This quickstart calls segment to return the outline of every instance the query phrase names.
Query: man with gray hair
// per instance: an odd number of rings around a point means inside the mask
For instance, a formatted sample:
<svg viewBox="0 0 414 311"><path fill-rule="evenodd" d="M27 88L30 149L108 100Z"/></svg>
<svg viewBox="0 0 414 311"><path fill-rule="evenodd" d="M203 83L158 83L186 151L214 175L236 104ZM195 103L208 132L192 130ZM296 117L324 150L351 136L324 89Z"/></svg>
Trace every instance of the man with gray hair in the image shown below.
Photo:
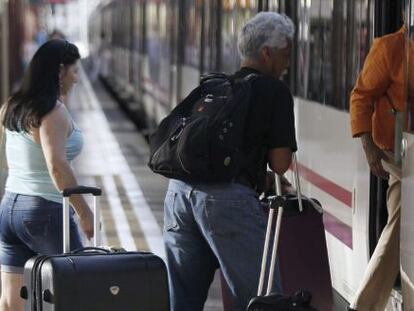
<svg viewBox="0 0 414 311"><path fill-rule="evenodd" d="M266 188L266 169L268 164L275 173L283 175L291 163L292 153L297 149L294 123L293 100L290 90L280 79L289 64L291 42L294 32L294 25L288 17L272 12L262 12L247 22L241 30L238 45L242 60L241 67L230 79L242 79L254 73L255 77L250 83L251 87L247 117L244 126L243 144L242 151L248 160L242 167L238 176L230 182L191 182L171 179L165 200L164 233L171 294L171 311L202 311L215 272L219 267L230 290L234 310L246 310L249 300L256 295L259 279L261 260L266 229L266 216L257 197ZM274 292L281 292L279 277L275 276Z"/></svg>

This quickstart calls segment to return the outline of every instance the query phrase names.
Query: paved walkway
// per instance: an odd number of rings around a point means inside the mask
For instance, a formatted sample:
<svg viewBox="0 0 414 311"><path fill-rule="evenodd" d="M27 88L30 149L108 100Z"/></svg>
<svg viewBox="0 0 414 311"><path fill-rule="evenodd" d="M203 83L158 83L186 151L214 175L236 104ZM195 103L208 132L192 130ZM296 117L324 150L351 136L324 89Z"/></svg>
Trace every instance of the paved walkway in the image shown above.
<svg viewBox="0 0 414 311"><path fill-rule="evenodd" d="M83 152L76 160L74 164L76 172L80 182L87 185L95 185L103 188L103 195L99 201L102 208L102 244L121 246L128 250L149 250L165 259L162 238L163 214L163 201L167 185L167 179L152 173L147 166L149 150L145 140L118 107L111 97L105 92L100 83L96 82L93 87L82 71L81 80L72 93L70 100L70 109L83 132L85 141ZM222 310L220 287L217 277L212 286L204 311L210 311Z"/></svg>

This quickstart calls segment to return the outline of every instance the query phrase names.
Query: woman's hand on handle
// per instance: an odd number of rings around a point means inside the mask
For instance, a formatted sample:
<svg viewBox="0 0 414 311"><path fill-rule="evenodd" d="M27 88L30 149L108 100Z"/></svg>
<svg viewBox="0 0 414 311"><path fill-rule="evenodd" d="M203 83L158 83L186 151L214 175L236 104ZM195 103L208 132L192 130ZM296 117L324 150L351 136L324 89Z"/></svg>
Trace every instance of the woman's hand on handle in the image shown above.
<svg viewBox="0 0 414 311"><path fill-rule="evenodd" d="M80 211L78 213L79 219L79 223L82 230L88 239L91 239L94 235L94 219L93 214L89 207L85 207Z"/></svg>

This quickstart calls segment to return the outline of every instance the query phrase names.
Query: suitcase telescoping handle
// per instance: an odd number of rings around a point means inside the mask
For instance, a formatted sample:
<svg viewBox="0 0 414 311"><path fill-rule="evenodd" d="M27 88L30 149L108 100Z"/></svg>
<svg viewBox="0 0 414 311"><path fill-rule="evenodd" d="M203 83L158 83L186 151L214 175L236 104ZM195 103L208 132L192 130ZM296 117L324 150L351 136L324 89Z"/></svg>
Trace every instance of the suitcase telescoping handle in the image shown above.
<svg viewBox="0 0 414 311"><path fill-rule="evenodd" d="M97 203L97 197L101 195L102 191L100 188L91 187L83 186L76 186L78 187L67 188L62 190L63 202L63 253L70 253L70 229L69 220L70 216L69 211L69 196L76 194L92 194L94 198L93 208L94 220L94 246L97 247L100 243L100 220L101 216L100 213L100 209Z"/></svg>
<svg viewBox="0 0 414 311"><path fill-rule="evenodd" d="M296 153L294 153L292 159L294 166L294 175L295 181L296 193L298 198L299 206L299 211L302 212L303 210L303 206L301 190L300 182L299 171L297 160Z"/></svg>
<svg viewBox="0 0 414 311"><path fill-rule="evenodd" d="M273 281L274 277L274 273L276 265L276 258L280 232L282 218L284 210L283 204L279 204L278 208L278 212L276 220L276 225L274 235L270 268L267 286L265 295L269 295L272 290ZM264 284L266 272L267 262L268 253L274 215L274 208L270 208L265 239L265 242L262 260L257 296L262 296L263 294ZM300 182L297 161L296 154L293 154L292 160L294 165L295 183L299 204L299 209L302 213L303 210L302 203L302 197L300 187ZM277 202L283 202L282 194L282 190L281 179L279 175L275 174L275 182L276 192L277 198L282 198L281 200L277 200Z"/></svg>

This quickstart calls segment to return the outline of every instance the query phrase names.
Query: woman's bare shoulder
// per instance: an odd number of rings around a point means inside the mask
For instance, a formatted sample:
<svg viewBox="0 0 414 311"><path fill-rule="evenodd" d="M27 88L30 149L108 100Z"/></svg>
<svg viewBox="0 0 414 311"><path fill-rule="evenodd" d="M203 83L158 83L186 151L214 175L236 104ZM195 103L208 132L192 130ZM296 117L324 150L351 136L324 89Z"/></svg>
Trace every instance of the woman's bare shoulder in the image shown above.
<svg viewBox="0 0 414 311"><path fill-rule="evenodd" d="M69 122L67 114L67 111L64 105L59 101L57 101L55 107L47 114L42 118L41 126L53 127L57 127L62 128L62 126L67 129L68 128L70 123Z"/></svg>

